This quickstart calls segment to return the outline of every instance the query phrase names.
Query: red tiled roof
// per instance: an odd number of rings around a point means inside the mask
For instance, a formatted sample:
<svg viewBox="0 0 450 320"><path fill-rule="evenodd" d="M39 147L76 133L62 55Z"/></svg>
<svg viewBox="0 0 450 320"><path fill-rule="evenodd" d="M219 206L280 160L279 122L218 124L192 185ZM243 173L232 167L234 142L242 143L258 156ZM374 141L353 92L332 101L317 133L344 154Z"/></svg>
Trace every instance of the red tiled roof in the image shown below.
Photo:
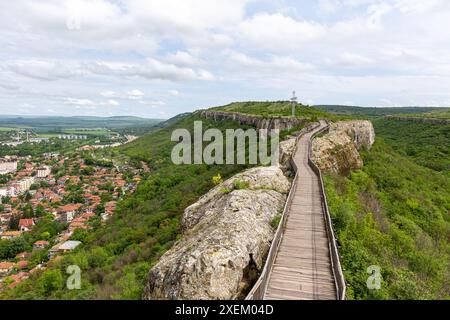
<svg viewBox="0 0 450 320"><path fill-rule="evenodd" d="M81 217L86 218L90 218L95 216L95 213L91 212L86 212L82 214Z"/></svg>
<svg viewBox="0 0 450 320"><path fill-rule="evenodd" d="M14 267L14 263L10 262L0 262L0 269L12 269Z"/></svg>
<svg viewBox="0 0 450 320"><path fill-rule="evenodd" d="M24 260L17 262L16 266L18 267L16 268L23 269L25 268L28 267L28 262L26 261L22 261Z"/></svg>
<svg viewBox="0 0 450 320"><path fill-rule="evenodd" d="M34 225L34 223L33 219L20 219L19 222L19 227L29 227Z"/></svg>
<svg viewBox="0 0 450 320"><path fill-rule="evenodd" d="M33 245L43 246L47 246L49 243L48 241L38 240L40 241L36 241Z"/></svg>
<svg viewBox="0 0 450 320"><path fill-rule="evenodd" d="M14 257L17 259L23 259L31 257L31 253L27 252L23 252L18 254Z"/></svg>
<svg viewBox="0 0 450 320"><path fill-rule="evenodd" d="M4 231L4 232L0 234L1 237L6 236L11 236L15 237L16 236L20 236L22 233L22 231Z"/></svg>
<svg viewBox="0 0 450 320"><path fill-rule="evenodd" d="M82 205L80 204L68 204L70 205L60 206L58 209L58 211L66 212L75 211L79 209Z"/></svg>

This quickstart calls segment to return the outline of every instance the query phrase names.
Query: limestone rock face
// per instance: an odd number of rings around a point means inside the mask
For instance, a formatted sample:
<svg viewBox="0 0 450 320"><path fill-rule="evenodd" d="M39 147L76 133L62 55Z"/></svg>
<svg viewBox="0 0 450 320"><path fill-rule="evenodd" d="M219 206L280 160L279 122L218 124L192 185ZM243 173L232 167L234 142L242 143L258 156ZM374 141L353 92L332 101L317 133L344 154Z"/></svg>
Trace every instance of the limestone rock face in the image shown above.
<svg viewBox="0 0 450 320"><path fill-rule="evenodd" d="M275 233L270 223L275 216L282 213L290 184L279 167L259 167L250 169L231 178L214 188L185 210L182 222L184 235L160 260L150 271L143 295L143 299L231 299L242 298L245 291L257 277L258 271L262 269L264 261Z"/></svg>
<svg viewBox="0 0 450 320"><path fill-rule="evenodd" d="M366 120L355 120L353 121L342 121L335 123L331 124L330 128L330 132L336 132L340 133L345 132L355 143L358 150L365 148L369 151L375 141L375 132L373 126L371 122Z"/></svg>
<svg viewBox="0 0 450 320"><path fill-rule="evenodd" d="M314 139L312 146L312 159L323 172L332 172L344 175L348 174L352 170L361 168L364 164L358 151L364 148L369 150L375 141L375 133L371 121L359 120L357 121L343 121L331 124L329 132L323 136Z"/></svg>
<svg viewBox="0 0 450 320"><path fill-rule="evenodd" d="M212 119L215 121L227 120L231 120L238 121L240 124L251 125L259 129L272 129L289 130L297 126L303 125L308 121L300 118L282 117L265 117L257 115L253 115L243 114L235 112L213 111L209 110L201 111L201 115L206 118Z"/></svg>
<svg viewBox="0 0 450 320"><path fill-rule="evenodd" d="M279 153L280 157L279 160L280 166L284 173L285 172L290 171L292 170L291 161L292 156L295 149L296 143L297 140L295 136L293 137L289 137L285 140L281 141L279 144L280 151Z"/></svg>

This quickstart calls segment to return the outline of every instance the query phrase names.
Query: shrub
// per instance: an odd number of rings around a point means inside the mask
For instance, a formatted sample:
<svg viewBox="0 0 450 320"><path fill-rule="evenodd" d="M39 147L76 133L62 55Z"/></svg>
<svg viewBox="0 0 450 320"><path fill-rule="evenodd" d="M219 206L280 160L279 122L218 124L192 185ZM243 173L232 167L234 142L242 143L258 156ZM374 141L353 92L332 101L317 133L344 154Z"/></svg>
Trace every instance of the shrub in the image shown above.
<svg viewBox="0 0 450 320"><path fill-rule="evenodd" d="M250 187L250 183L246 181L236 180L233 183L233 185L234 189L239 190L244 189L248 189Z"/></svg>

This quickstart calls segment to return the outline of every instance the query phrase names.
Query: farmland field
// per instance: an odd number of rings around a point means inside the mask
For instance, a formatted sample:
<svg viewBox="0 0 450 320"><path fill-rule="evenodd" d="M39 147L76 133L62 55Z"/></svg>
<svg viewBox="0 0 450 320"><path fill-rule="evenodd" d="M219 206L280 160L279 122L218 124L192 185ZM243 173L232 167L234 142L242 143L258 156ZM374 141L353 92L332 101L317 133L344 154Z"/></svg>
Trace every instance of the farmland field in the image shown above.
<svg viewBox="0 0 450 320"><path fill-rule="evenodd" d="M113 133L115 133L114 132L104 129L64 129L61 131L65 134L85 135L97 135L95 136L107 135Z"/></svg>

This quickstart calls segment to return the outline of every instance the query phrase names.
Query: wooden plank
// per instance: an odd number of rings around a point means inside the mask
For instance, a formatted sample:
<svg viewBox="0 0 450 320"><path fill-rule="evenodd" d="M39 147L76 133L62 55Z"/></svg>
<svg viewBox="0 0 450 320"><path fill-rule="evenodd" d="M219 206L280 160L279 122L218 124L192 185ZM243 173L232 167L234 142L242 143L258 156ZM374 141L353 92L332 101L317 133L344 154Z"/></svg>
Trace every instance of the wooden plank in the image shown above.
<svg viewBox="0 0 450 320"><path fill-rule="evenodd" d="M334 275L331 266L329 247L329 242L321 199L321 191L319 183L319 178L308 164L308 156L309 140L312 133L305 135L299 140L296 153L293 158L297 166L297 185L290 206L282 240L271 270L264 299L337 299Z"/></svg>

